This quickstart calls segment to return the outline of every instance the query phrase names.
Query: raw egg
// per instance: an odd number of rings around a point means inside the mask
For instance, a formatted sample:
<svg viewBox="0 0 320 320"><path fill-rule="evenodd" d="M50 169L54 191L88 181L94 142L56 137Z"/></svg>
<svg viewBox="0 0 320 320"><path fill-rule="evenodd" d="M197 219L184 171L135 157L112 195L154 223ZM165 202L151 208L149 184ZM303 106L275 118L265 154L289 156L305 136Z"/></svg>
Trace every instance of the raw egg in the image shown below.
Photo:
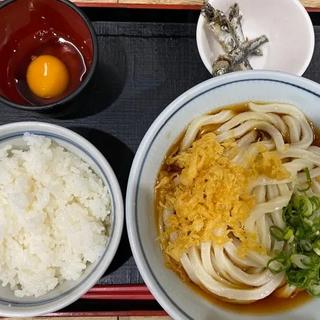
<svg viewBox="0 0 320 320"><path fill-rule="evenodd" d="M59 59L51 55L41 55L36 58L32 60L27 69L26 79L29 87L33 94L41 98L49 99L57 97L61 95L67 88L69 81L69 76L67 68L63 62Z"/></svg>

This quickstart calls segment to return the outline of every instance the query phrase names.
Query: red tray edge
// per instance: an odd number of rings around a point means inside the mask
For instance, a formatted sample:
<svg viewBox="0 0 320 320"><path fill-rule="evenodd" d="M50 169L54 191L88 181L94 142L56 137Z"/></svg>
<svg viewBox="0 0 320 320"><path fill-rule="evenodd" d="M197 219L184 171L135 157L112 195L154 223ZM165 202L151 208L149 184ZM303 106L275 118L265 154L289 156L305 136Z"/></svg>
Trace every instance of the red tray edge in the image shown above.
<svg viewBox="0 0 320 320"><path fill-rule="evenodd" d="M167 316L166 312L162 310L135 310L133 311L107 311L109 312L102 311L74 312L57 312L44 315L43 317L68 317L72 318L79 317L119 317L128 317L133 316L131 317L140 316Z"/></svg>
<svg viewBox="0 0 320 320"><path fill-rule="evenodd" d="M148 289L146 285L97 285L92 288L85 294L80 299L97 300L113 300L130 301L136 300L145 301L156 300ZM46 317L67 317L71 318L82 317L119 317L152 316L167 316L167 313L163 310L129 310L123 311L119 310L117 311L83 311L79 312L73 311L63 312L59 312L50 313L43 316Z"/></svg>
<svg viewBox="0 0 320 320"><path fill-rule="evenodd" d="M183 10L200 10L201 6L197 5L175 5L165 4L161 5L157 4L122 4L114 3L94 2L90 1L86 2L78 2L76 1L74 2L77 6L82 7L88 7L115 8L148 9L162 9ZM306 7L307 12L320 12L320 7Z"/></svg>
<svg viewBox="0 0 320 320"><path fill-rule="evenodd" d="M80 299L109 300L139 300L143 301L150 300L156 300L151 293L145 285L97 285L92 288L85 294Z"/></svg>
<svg viewBox="0 0 320 320"><path fill-rule="evenodd" d="M80 7L91 7L112 8L118 8L139 9L162 9L183 10L200 10L201 6L197 5L184 5L152 4L131 4L111 3L97 2L87 1L89 2L83 1L80 2L74 1L75 4Z"/></svg>

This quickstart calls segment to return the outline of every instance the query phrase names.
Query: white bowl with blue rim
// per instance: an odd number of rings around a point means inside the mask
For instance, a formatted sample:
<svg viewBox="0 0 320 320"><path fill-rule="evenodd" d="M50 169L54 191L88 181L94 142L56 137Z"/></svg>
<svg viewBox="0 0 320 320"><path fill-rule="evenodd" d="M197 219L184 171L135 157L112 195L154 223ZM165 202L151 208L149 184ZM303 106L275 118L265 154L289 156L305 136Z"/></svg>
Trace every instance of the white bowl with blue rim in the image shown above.
<svg viewBox="0 0 320 320"><path fill-rule="evenodd" d="M53 290L43 296L35 298L28 297L22 298L16 297L10 288L0 286L0 316L21 317L31 317L56 311L72 303L93 287L109 266L115 254L119 244L122 232L124 215L122 194L116 177L110 165L101 153L89 142L84 138L71 130L52 124L41 122L17 122L0 126L0 147L8 144L19 148L23 147L25 143L22 138L25 133L27 133L49 137L68 150L83 159L103 181L109 190L111 201L111 224L110 235L103 253L101 257L94 263L88 266L82 276L77 281L66 281L59 285Z"/></svg>
<svg viewBox="0 0 320 320"><path fill-rule="evenodd" d="M263 56L251 56L249 59L250 63L254 69L259 69L279 71L300 75L304 73L310 63L314 51L315 39L313 24L306 10L299 0L236 0L210 0L209 2L217 9L227 12L230 6L237 2L239 5L241 14L243 15L242 23L244 35L250 39L263 35L268 36L269 42L262 46ZM219 55L224 53L221 47L210 30L205 18L200 14L197 25L196 38L199 54L207 70L212 74L212 65Z"/></svg>
<svg viewBox="0 0 320 320"><path fill-rule="evenodd" d="M243 314L221 308L206 299L187 285L172 271L165 267L164 259L160 249L158 238L158 231L154 205L154 188L160 167L168 150L195 117L211 112L224 106L250 101L277 102L294 104L301 109L316 126L320 127L320 85L307 79L283 73L267 71L246 71L233 73L208 80L194 87L183 94L174 101L159 115L145 135L138 149L133 162L128 183L126 199L126 221L129 238L134 258L141 274L149 289L161 305L173 319L190 320L252 320L257 319L257 315L250 314L250 305L247 306L248 312ZM282 312L277 312L276 305L269 315L258 316L265 320L296 320L301 319L320 320L320 301L316 299L310 299L307 303L297 308Z"/></svg>

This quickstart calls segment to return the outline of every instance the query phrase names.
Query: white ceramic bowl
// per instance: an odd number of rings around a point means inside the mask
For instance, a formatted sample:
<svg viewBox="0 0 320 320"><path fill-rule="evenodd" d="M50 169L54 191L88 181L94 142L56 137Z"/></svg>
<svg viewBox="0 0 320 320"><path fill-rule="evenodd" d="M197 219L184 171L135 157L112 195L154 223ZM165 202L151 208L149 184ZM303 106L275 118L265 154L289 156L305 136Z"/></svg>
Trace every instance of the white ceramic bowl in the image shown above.
<svg viewBox="0 0 320 320"><path fill-rule="evenodd" d="M198 85L181 95L162 112L154 122L144 137L137 152L132 166L128 184L126 200L126 221L130 243L135 260L144 280L154 296L162 306L174 319L215 320L250 320L257 319L257 316L248 314L238 314L222 309L206 300L181 281L176 274L165 267L163 258L159 245L154 206L154 187L159 169L169 148L194 118L223 106L245 102L250 100L272 102L282 102L297 105L316 125L320 127L320 85L307 79L276 72L258 71L250 71L248 72L237 72L208 80ZM263 316L263 320L270 319L293 320L304 319L313 320L320 319L319 307L320 301L315 299L300 307L284 313L277 313L276 308L274 314Z"/></svg>
<svg viewBox="0 0 320 320"><path fill-rule="evenodd" d="M297 75L302 75L307 68L311 60L314 49L314 31L312 23L308 14L299 0L236 0L210 0L214 7L226 12L231 5L237 2L243 15L243 28L245 36L251 39L264 34L269 38L269 42L262 46L264 56L260 57L251 57L249 60L253 68L286 72ZM200 15L197 26L196 38L199 54L207 70L212 74L212 64L220 54L224 53L219 44L215 39L206 22L204 17Z"/></svg>
<svg viewBox="0 0 320 320"><path fill-rule="evenodd" d="M14 146L21 147L25 144L22 139L23 134L27 132L38 135L46 136L51 138L68 150L76 154L89 164L92 169L100 176L108 188L110 192L112 207L112 211L111 215L112 219L110 236L105 249L100 259L93 264L89 265L82 276L77 281L67 281L58 286L47 294L38 298L17 298L9 288L0 286L0 316L29 317L53 312L70 304L79 298L86 292L96 283L106 270L114 257L120 241L123 225L124 214L123 209L123 202L120 187L111 167L104 157L94 146L81 136L70 130L59 126L41 122L18 122L0 126L0 147L9 143Z"/></svg>

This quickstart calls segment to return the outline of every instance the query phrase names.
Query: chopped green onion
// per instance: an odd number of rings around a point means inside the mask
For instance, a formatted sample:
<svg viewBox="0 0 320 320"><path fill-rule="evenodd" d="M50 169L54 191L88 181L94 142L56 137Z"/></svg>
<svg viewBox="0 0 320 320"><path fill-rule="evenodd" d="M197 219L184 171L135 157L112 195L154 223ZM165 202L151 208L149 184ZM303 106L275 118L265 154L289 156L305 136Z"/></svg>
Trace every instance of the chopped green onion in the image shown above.
<svg viewBox="0 0 320 320"><path fill-rule="evenodd" d="M301 240L300 243L300 247L301 245L302 250L309 252L313 249L312 246L312 245L309 241L305 240Z"/></svg>
<svg viewBox="0 0 320 320"><path fill-rule="evenodd" d="M317 284L310 286L311 287L307 290L314 296L319 296L320 294L320 284Z"/></svg>
<svg viewBox="0 0 320 320"><path fill-rule="evenodd" d="M320 209L320 198L316 197L317 196L313 196L309 199L311 202L313 207L313 211L316 211Z"/></svg>
<svg viewBox="0 0 320 320"><path fill-rule="evenodd" d="M270 234L277 240L284 241L284 249L280 252L274 252L274 257L270 259L267 265L268 269L274 273L285 272L288 284L307 291L314 296L320 296L320 197L314 195L310 197L305 194L293 194L291 199L287 207L283 209L282 216L287 228L282 229L276 226L270 226ZM305 170L308 182L310 174L307 168Z"/></svg>
<svg viewBox="0 0 320 320"><path fill-rule="evenodd" d="M306 167L304 170L305 176L306 174L307 183L307 187L303 189L298 189L298 191L303 192L304 192L308 191L311 187L312 182L309 169Z"/></svg>
<svg viewBox="0 0 320 320"><path fill-rule="evenodd" d="M320 256L320 240L316 240L318 241L314 242L313 246L313 250L316 254Z"/></svg>
<svg viewBox="0 0 320 320"><path fill-rule="evenodd" d="M284 264L280 262L278 258L273 258L268 262L267 267L272 273L279 273L285 270L286 269Z"/></svg>
<svg viewBox="0 0 320 320"><path fill-rule="evenodd" d="M291 262L298 267L302 269L306 269L310 268L308 266L310 263L310 258L308 256L300 254L293 254L290 258Z"/></svg>
<svg viewBox="0 0 320 320"><path fill-rule="evenodd" d="M308 284L309 280L308 279L308 271L306 270L298 269L294 268L290 268L290 269L286 271L287 279L290 285L294 285L299 288L306 288Z"/></svg>
<svg viewBox="0 0 320 320"><path fill-rule="evenodd" d="M313 213L313 206L311 201L306 197L304 197L302 206L301 210L302 208L302 214L306 217L310 217Z"/></svg>
<svg viewBox="0 0 320 320"><path fill-rule="evenodd" d="M305 237L305 230L302 228L298 228L295 233L295 236L299 239L304 239Z"/></svg>
<svg viewBox="0 0 320 320"><path fill-rule="evenodd" d="M318 248L313 248L313 250L319 257L320 255L320 249Z"/></svg>
<svg viewBox="0 0 320 320"><path fill-rule="evenodd" d="M303 200L304 196L302 195L293 194L291 201L292 201L292 211L295 212L295 209L300 209L301 205L301 203Z"/></svg>
<svg viewBox="0 0 320 320"><path fill-rule="evenodd" d="M296 215L298 211L300 215L301 214L306 217L310 217L312 215L313 211L313 204L309 199L307 196L301 195L294 195L293 198L293 207L291 210L290 215L294 216L295 215Z"/></svg>
<svg viewBox="0 0 320 320"><path fill-rule="evenodd" d="M276 226L271 226L270 229L270 234L276 239L280 241L283 240L284 236L283 230L280 228Z"/></svg>
<svg viewBox="0 0 320 320"><path fill-rule="evenodd" d="M303 221L305 224L311 227L313 226L313 221L311 219L305 218L304 217Z"/></svg>
<svg viewBox="0 0 320 320"><path fill-rule="evenodd" d="M290 228L286 228L285 233L284 231L283 239L289 241L294 235L293 230Z"/></svg>

